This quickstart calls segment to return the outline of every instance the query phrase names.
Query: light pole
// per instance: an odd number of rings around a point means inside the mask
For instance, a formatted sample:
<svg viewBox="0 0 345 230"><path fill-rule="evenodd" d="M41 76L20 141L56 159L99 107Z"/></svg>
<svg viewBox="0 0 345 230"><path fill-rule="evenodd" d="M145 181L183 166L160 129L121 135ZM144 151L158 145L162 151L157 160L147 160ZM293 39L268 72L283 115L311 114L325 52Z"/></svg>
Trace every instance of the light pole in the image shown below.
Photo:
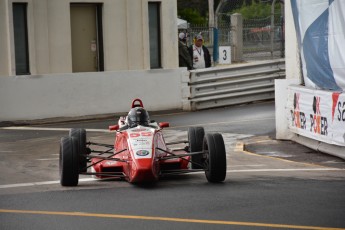
<svg viewBox="0 0 345 230"><path fill-rule="evenodd" d="M215 27L218 28L218 16L220 13L219 12L221 8L221 7L226 0L220 0L220 1L216 9L215 16Z"/></svg>
<svg viewBox="0 0 345 230"><path fill-rule="evenodd" d="M209 14L209 28L213 28L215 26L214 23L214 0L208 0Z"/></svg>
<svg viewBox="0 0 345 230"><path fill-rule="evenodd" d="M276 0L274 0L272 1L271 10L271 22L270 31L271 29L270 33L271 47L271 57L273 60L274 46L274 14L275 14L274 10L275 10L274 8Z"/></svg>
<svg viewBox="0 0 345 230"><path fill-rule="evenodd" d="M214 0L208 0L209 14L209 30L210 32L211 31L211 27L213 31L214 25ZM213 33L210 33L209 31L209 38L211 44L215 43L214 42L214 40Z"/></svg>

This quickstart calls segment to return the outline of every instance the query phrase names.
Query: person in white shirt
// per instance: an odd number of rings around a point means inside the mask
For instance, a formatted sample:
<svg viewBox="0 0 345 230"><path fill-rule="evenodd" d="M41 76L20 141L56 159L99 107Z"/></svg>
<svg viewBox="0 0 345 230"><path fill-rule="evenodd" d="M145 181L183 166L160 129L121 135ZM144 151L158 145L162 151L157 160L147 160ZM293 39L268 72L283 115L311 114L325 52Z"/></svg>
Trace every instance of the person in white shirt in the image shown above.
<svg viewBox="0 0 345 230"><path fill-rule="evenodd" d="M190 46L189 48L189 52L191 57L193 61L193 68L198 69L207 68L211 67L211 60L209 51L203 44L203 38L200 34L196 36L195 40L195 44Z"/></svg>

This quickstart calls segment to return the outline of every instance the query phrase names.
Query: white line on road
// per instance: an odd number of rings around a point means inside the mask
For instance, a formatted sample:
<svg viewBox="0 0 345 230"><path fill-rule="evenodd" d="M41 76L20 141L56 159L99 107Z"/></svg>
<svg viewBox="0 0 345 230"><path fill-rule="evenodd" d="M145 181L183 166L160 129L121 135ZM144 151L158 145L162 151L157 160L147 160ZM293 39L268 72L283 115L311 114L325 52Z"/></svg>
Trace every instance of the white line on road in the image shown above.
<svg viewBox="0 0 345 230"><path fill-rule="evenodd" d="M45 185L58 184L61 182L59 181L45 181L41 182L36 182L22 183L14 184L0 185L0 189L10 188L23 187L36 186L41 185ZM94 181L98 179L90 178L82 178L84 179L79 179L79 181L84 182L90 181Z"/></svg>
<svg viewBox="0 0 345 230"><path fill-rule="evenodd" d="M20 126L16 127L4 127L0 128L0 129L7 130L24 130L41 131L68 131L72 128L59 128L41 127L29 127ZM86 131L91 132L111 132L107 129L86 129Z"/></svg>
<svg viewBox="0 0 345 230"><path fill-rule="evenodd" d="M172 126L167 129L179 128L183 128L197 126L207 126L225 124L231 124L256 121L270 120L274 120L276 118L272 117L268 117L266 118L254 119L250 119L230 121L219 122L211 123L205 123L188 125L180 126ZM16 126L12 127L0 127L0 129L7 130L24 130L43 131L68 131L72 128L63 128L43 127L36 127L22 126L14 127ZM103 132L107 133L112 132L107 129L86 129L87 132Z"/></svg>
<svg viewBox="0 0 345 230"><path fill-rule="evenodd" d="M261 167L266 165L260 164L255 164L253 165L232 165L227 167L227 168L242 167Z"/></svg>
<svg viewBox="0 0 345 230"><path fill-rule="evenodd" d="M42 159L37 159L35 160L41 161L45 161L54 160L55 161L60 159L58 158L44 158Z"/></svg>
<svg viewBox="0 0 345 230"><path fill-rule="evenodd" d="M227 173L237 173L256 172L284 172L305 171L345 171L345 169L329 168L298 168L294 169L290 168L292 169L254 169L234 170L227 170ZM47 181L39 182L23 183L0 185L0 189L23 187L35 186L44 185L58 184L61 182L57 180L58 181ZM96 181L100 179L90 178L83 178L78 180L80 182ZM190 173L193 174L202 174L205 172L193 172L195 173Z"/></svg>
<svg viewBox="0 0 345 230"><path fill-rule="evenodd" d="M252 169L246 170L248 169L240 170L229 170L226 172L233 172L231 173L240 172L282 172L307 171L345 171L345 169L333 168L294 168L296 169L292 168L294 169Z"/></svg>

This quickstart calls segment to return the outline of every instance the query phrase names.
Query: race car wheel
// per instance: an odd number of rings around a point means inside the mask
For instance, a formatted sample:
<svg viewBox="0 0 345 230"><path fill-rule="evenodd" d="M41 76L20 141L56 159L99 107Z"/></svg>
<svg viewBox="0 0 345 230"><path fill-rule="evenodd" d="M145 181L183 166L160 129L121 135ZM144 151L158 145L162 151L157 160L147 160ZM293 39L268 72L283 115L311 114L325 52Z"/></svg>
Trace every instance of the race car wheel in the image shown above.
<svg viewBox="0 0 345 230"><path fill-rule="evenodd" d="M77 139L73 137L63 137L60 142L59 166L60 176L60 184L63 186L77 186L79 178L79 171L78 167L79 167L78 145Z"/></svg>
<svg viewBox="0 0 345 230"><path fill-rule="evenodd" d="M205 135L204 128L202 127L190 127L188 130L189 152L201 152L203 148L203 140ZM203 162L202 161L202 156L203 155L199 154L191 157L192 165L192 169L202 169Z"/></svg>
<svg viewBox="0 0 345 230"><path fill-rule="evenodd" d="M86 129L72 128L69 133L69 136L72 137L76 138L78 143L78 147L79 163L79 172L86 172L87 170L87 161L86 154L87 156L86 141Z"/></svg>
<svg viewBox="0 0 345 230"><path fill-rule="evenodd" d="M222 135L218 133L214 133L216 134L206 134L203 144L204 146L204 150L206 154L205 165L206 169L205 170L206 177L209 182L221 182L225 180L226 174L226 170L227 166L226 161L226 154L224 142Z"/></svg>

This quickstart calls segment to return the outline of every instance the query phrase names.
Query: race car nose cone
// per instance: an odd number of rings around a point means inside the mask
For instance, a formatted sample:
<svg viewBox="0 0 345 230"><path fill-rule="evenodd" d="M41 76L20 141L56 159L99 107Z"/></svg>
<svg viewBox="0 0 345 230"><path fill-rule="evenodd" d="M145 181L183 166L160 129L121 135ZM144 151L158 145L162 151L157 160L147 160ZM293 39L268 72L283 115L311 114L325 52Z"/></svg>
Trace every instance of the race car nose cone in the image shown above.
<svg viewBox="0 0 345 230"><path fill-rule="evenodd" d="M132 165L131 178L130 182L141 182L154 181L158 179L158 175L155 172L155 167L151 164L154 164L152 160L153 159L139 159Z"/></svg>

